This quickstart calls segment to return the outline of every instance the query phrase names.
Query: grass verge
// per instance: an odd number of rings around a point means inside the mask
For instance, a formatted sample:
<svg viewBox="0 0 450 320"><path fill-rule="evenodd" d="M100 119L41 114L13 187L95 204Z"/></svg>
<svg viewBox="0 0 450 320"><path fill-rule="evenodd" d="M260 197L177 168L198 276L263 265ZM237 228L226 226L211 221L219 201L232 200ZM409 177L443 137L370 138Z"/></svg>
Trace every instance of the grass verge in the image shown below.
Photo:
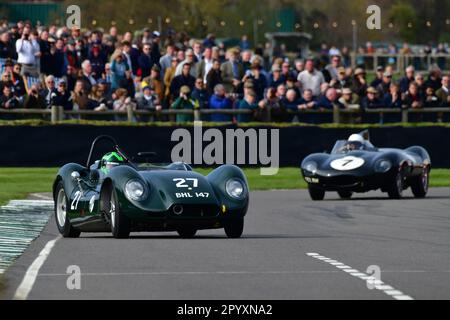
<svg viewBox="0 0 450 320"><path fill-rule="evenodd" d="M58 169L56 168L0 168L0 206L12 199L24 199L29 193L42 192L50 192L54 177ZM299 189L306 188L306 184L300 175L299 168L280 168L278 174L273 176L261 176L258 168L246 168L244 170L247 176L251 190L293 189ZM431 187L450 187L450 169L432 169L430 183ZM199 173L204 174L208 173L213 169L196 169Z"/></svg>

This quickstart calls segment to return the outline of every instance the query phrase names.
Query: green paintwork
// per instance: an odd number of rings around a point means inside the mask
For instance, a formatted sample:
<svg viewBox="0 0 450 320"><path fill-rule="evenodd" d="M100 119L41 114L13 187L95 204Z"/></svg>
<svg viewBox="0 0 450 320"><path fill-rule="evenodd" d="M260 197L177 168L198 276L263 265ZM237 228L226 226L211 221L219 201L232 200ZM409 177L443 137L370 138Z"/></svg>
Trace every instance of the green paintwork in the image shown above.
<svg viewBox="0 0 450 320"><path fill-rule="evenodd" d="M120 165L109 170L106 174L94 165L89 169L74 163L68 163L60 169L55 180L54 188L58 181L62 180L68 199L68 217L73 226L83 231L107 231L111 228L106 222L100 211L102 189L108 184L112 184L119 200L120 212L132 220L150 222L162 222L166 219L174 219L171 208L175 204L186 206L212 207L217 208L218 215L213 220L219 223L224 219L232 217L243 217L248 209L249 193L247 180L242 170L235 165L223 165L204 176L196 172L186 170L187 166L180 164L173 164L169 166L152 166L144 170L137 170L133 167L128 165ZM141 201L134 201L127 198L125 194L125 184L131 180L139 180L146 186L146 197ZM226 183L231 177L243 181L245 189L245 197L241 200L234 199L227 194L225 190ZM73 171L79 171L83 190L81 197L79 183L71 177ZM194 218L182 215L174 218L182 220L203 220L199 216ZM93 171L97 171L100 178L94 182L89 180ZM89 208L92 200L94 206ZM224 213L222 208L226 209Z"/></svg>

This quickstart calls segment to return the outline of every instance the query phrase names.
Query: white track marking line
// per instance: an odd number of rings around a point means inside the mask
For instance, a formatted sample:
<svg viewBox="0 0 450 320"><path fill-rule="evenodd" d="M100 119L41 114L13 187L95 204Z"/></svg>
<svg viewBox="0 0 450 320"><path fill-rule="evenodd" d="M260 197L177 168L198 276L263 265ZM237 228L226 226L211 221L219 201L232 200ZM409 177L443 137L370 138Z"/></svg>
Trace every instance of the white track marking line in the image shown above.
<svg viewBox="0 0 450 320"><path fill-rule="evenodd" d="M360 279L366 281L366 282L370 280L375 289L382 291L387 295L397 300L414 300L411 296L405 294L380 280L376 279L372 276L363 272L357 270L336 260L326 257L317 253L305 253L310 257L319 260L339 269L344 272L350 275Z"/></svg>
<svg viewBox="0 0 450 320"><path fill-rule="evenodd" d="M55 239L48 241L44 248L41 251L38 256L33 262L27 270L23 279L16 291L14 295L13 300L26 300L36 280L36 278L40 269L46 260L49 255L55 244L62 236L57 236Z"/></svg>

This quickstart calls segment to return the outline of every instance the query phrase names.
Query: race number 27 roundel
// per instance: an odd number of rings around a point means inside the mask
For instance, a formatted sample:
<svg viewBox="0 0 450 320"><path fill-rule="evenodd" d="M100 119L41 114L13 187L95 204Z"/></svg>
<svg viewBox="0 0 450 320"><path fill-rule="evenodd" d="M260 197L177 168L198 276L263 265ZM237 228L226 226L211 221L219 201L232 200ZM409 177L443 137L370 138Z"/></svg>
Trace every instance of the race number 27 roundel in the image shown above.
<svg viewBox="0 0 450 320"><path fill-rule="evenodd" d="M334 160L330 163L330 165L333 169L341 171L348 171L356 169L361 167L364 163L364 159L352 156L347 156L342 158Z"/></svg>

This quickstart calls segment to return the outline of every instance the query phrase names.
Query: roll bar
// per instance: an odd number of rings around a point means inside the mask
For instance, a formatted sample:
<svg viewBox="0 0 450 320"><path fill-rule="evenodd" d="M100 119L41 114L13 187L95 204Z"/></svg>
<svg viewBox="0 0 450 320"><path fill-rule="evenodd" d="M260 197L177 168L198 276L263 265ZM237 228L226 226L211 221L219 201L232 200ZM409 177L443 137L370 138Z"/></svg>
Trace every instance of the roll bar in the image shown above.
<svg viewBox="0 0 450 320"><path fill-rule="evenodd" d="M97 137L96 137L92 143L86 164L86 168L89 168L94 149L96 145L99 141L108 140L112 145L115 151L121 155L125 160L126 162L130 162L130 158L121 150L116 141L112 136L106 135L101 135Z"/></svg>

